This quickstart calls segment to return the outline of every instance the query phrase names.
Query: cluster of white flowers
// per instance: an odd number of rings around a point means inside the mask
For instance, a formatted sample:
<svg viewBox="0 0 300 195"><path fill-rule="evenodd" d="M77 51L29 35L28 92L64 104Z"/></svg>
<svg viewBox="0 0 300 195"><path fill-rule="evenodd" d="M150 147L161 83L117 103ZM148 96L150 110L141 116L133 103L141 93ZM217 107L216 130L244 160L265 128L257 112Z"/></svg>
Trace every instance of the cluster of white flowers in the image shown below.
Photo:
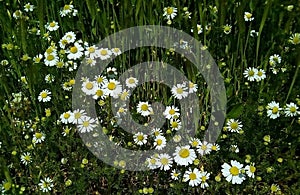
<svg viewBox="0 0 300 195"><path fill-rule="evenodd" d="M272 101L267 106L267 116L271 118L271 119L275 119L279 117L280 117L280 112L282 111L285 116L288 117L294 117L300 115L299 107L295 103L291 102L286 104L282 109L279 104L278 102Z"/></svg>
<svg viewBox="0 0 300 195"><path fill-rule="evenodd" d="M244 77L248 79L248 81L256 81L258 82L266 78L266 75L264 70L263 69L259 69L252 67L248 67L244 72L244 74L243 72Z"/></svg>

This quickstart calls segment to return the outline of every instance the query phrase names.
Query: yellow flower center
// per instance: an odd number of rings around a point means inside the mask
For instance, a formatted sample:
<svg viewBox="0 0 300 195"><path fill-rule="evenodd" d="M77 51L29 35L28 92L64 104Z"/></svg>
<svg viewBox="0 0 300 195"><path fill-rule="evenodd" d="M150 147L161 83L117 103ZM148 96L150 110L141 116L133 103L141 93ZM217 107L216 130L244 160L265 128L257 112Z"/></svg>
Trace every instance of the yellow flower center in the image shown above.
<svg viewBox="0 0 300 195"><path fill-rule="evenodd" d="M239 170L236 166L232 166L234 167L231 167L229 171L233 176L237 176L239 174Z"/></svg>
<svg viewBox="0 0 300 195"><path fill-rule="evenodd" d="M296 106L295 108L294 106L290 108L290 112L293 113L297 112L296 111Z"/></svg>
<svg viewBox="0 0 300 195"><path fill-rule="evenodd" d="M47 97L48 96L47 92L43 92L42 91L41 96L43 99Z"/></svg>
<svg viewBox="0 0 300 195"><path fill-rule="evenodd" d="M137 138L138 141L143 141L144 140L144 136L142 135L138 135Z"/></svg>
<svg viewBox="0 0 300 195"><path fill-rule="evenodd" d="M248 73L249 76L254 76L254 74L255 74L253 70L250 70Z"/></svg>
<svg viewBox="0 0 300 195"><path fill-rule="evenodd" d="M231 129L237 129L238 127L238 123L236 122L232 122L230 125Z"/></svg>
<svg viewBox="0 0 300 195"><path fill-rule="evenodd" d="M102 77L98 77L97 80L98 83L102 83L103 82L103 78Z"/></svg>
<svg viewBox="0 0 300 195"><path fill-rule="evenodd" d="M48 61L50 61L54 60L54 56L52 55L48 55L47 58Z"/></svg>
<svg viewBox="0 0 300 195"><path fill-rule="evenodd" d="M103 91L100 89L99 88L96 92L96 94L99 98L100 97L103 95Z"/></svg>
<svg viewBox="0 0 300 195"><path fill-rule="evenodd" d="M169 112L170 115L174 115L175 114L175 110L173 109L172 108Z"/></svg>
<svg viewBox="0 0 300 195"><path fill-rule="evenodd" d="M55 27L56 25L56 23L54 22L52 22L48 25L51 27Z"/></svg>
<svg viewBox="0 0 300 195"><path fill-rule="evenodd" d="M291 41L295 44L298 44L300 41L300 40L299 36L295 36L294 38L293 36L293 41Z"/></svg>
<svg viewBox="0 0 300 195"><path fill-rule="evenodd" d="M278 107L274 107L272 110L272 113L275 114L278 112Z"/></svg>
<svg viewBox="0 0 300 195"><path fill-rule="evenodd" d="M65 10L69 10L70 9L70 5L65 5L63 9Z"/></svg>
<svg viewBox="0 0 300 195"><path fill-rule="evenodd" d="M181 158L185 158L189 157L190 153L190 151L188 149L184 148L179 151L179 155Z"/></svg>
<svg viewBox="0 0 300 195"><path fill-rule="evenodd" d="M58 61L56 65L58 68L62 68L64 66L64 62L60 61L59 62Z"/></svg>
<svg viewBox="0 0 300 195"><path fill-rule="evenodd" d="M115 48L113 49L115 53L117 53L121 50L119 48Z"/></svg>
<svg viewBox="0 0 300 195"><path fill-rule="evenodd" d="M171 125L173 128L177 128L178 127L178 123L175 121L171 123Z"/></svg>
<svg viewBox="0 0 300 195"><path fill-rule="evenodd" d="M74 114L74 118L77 119L79 119L81 117L81 113L79 112L78 112Z"/></svg>
<svg viewBox="0 0 300 195"><path fill-rule="evenodd" d="M152 158L151 160L150 158L150 163L153 164L157 163L156 162L156 159Z"/></svg>
<svg viewBox="0 0 300 195"><path fill-rule="evenodd" d="M252 14L251 13L247 13L246 16L249 20L252 16Z"/></svg>
<svg viewBox="0 0 300 195"><path fill-rule="evenodd" d="M91 47L88 49L89 53L94 53L95 52L95 48L93 47Z"/></svg>
<svg viewBox="0 0 300 195"><path fill-rule="evenodd" d="M198 141L195 140L190 144L194 147L198 146L199 142L198 144Z"/></svg>
<svg viewBox="0 0 300 195"><path fill-rule="evenodd" d="M170 15L173 13L173 8L172 7L168 7L167 10L167 14Z"/></svg>
<svg viewBox="0 0 300 195"><path fill-rule="evenodd" d="M91 82L87 82L89 83L86 83L86 87L89 91L90 90L94 87L92 83Z"/></svg>
<svg viewBox="0 0 300 195"><path fill-rule="evenodd" d="M210 148L215 151L216 149L217 151L217 147L214 145Z"/></svg>
<svg viewBox="0 0 300 195"><path fill-rule="evenodd" d="M159 144L159 147L162 143L162 140L160 139L159 138L156 142L158 146Z"/></svg>
<svg viewBox="0 0 300 195"><path fill-rule="evenodd" d="M100 54L103 56L106 56L108 54L107 50L101 50Z"/></svg>
<svg viewBox="0 0 300 195"><path fill-rule="evenodd" d="M66 119L68 119L70 116L70 114L68 113L66 113L62 116Z"/></svg>
<svg viewBox="0 0 300 195"><path fill-rule="evenodd" d="M90 123L88 122L90 121L84 121L82 125L85 127L88 127Z"/></svg>
<svg viewBox="0 0 300 195"><path fill-rule="evenodd" d="M195 180L197 177L195 173L191 173L189 176L190 181L191 180Z"/></svg>
<svg viewBox="0 0 300 195"><path fill-rule="evenodd" d="M116 84L112 82L110 82L107 87L109 90L114 90L116 88Z"/></svg>
<svg viewBox="0 0 300 195"><path fill-rule="evenodd" d="M73 46L72 48L71 46L70 52L74 54L78 52L78 51L77 47Z"/></svg>
<svg viewBox="0 0 300 195"><path fill-rule="evenodd" d="M142 112L143 111L147 111L148 109L148 105L147 104L143 104L141 107Z"/></svg>
<svg viewBox="0 0 300 195"><path fill-rule="evenodd" d="M134 84L135 82L136 81L132 78L131 78L128 80L129 84Z"/></svg>
<svg viewBox="0 0 300 195"><path fill-rule="evenodd" d="M207 148L207 146L206 145L202 145L201 148L202 150L206 150Z"/></svg>
<svg viewBox="0 0 300 195"><path fill-rule="evenodd" d="M42 138L42 133L35 133L35 137L39 139Z"/></svg>
<svg viewBox="0 0 300 195"><path fill-rule="evenodd" d="M28 155L25 155L24 158L25 161L30 161L31 159L32 158Z"/></svg>
<svg viewBox="0 0 300 195"><path fill-rule="evenodd" d="M202 176L201 179L202 182L205 182L207 180L206 176Z"/></svg>
<svg viewBox="0 0 300 195"><path fill-rule="evenodd" d="M182 94L183 93L183 89L181 88L179 88L176 90L178 94Z"/></svg>
<svg viewBox="0 0 300 195"><path fill-rule="evenodd" d="M159 161L161 161L162 165L166 165L170 162L169 161L167 158L163 158Z"/></svg>
<svg viewBox="0 0 300 195"><path fill-rule="evenodd" d="M260 78L263 74L263 72L259 71L257 72L259 73L257 73Z"/></svg>
<svg viewBox="0 0 300 195"><path fill-rule="evenodd" d="M250 166L250 172L253 173L257 170L256 169L254 166Z"/></svg>
<svg viewBox="0 0 300 195"><path fill-rule="evenodd" d="M190 82L189 84L189 88L193 88L194 87L194 83Z"/></svg>

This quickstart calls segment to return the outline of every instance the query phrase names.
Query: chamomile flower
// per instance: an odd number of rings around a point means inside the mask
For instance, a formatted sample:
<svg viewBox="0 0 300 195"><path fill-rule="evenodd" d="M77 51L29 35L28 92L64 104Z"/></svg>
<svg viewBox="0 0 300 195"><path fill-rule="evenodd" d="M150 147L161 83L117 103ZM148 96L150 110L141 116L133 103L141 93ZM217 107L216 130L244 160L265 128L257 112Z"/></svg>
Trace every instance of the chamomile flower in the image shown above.
<svg viewBox="0 0 300 195"><path fill-rule="evenodd" d="M209 180L210 175L211 174L206 171L201 171L200 174L200 180L201 184L200 182L200 187L203 189L207 188L209 186L207 182L208 178Z"/></svg>
<svg viewBox="0 0 300 195"><path fill-rule="evenodd" d="M153 110L151 105L147 102L142 102L140 101L137 106L137 112L141 114L143 116L150 116L148 115L153 114Z"/></svg>
<svg viewBox="0 0 300 195"><path fill-rule="evenodd" d="M220 150L220 146L218 144L214 143L211 148L213 152L214 151L219 151Z"/></svg>
<svg viewBox="0 0 300 195"><path fill-rule="evenodd" d="M290 117L296 116L300 114L300 111L296 111L298 110L298 106L294 103L290 102L292 103L286 104L286 106L284 110L285 116Z"/></svg>
<svg viewBox="0 0 300 195"><path fill-rule="evenodd" d="M50 97L51 93L49 90L45 89L46 90L42 90L39 94L38 98L39 102L49 102L51 99L51 95Z"/></svg>
<svg viewBox="0 0 300 195"><path fill-rule="evenodd" d="M163 149L166 145L166 138L163 136L160 135L156 137L154 141L154 143L155 149L159 150Z"/></svg>
<svg viewBox="0 0 300 195"><path fill-rule="evenodd" d="M32 158L30 153L28 151L27 153L23 153L21 156L21 162L26 165L27 165L32 162Z"/></svg>
<svg viewBox="0 0 300 195"><path fill-rule="evenodd" d="M29 3L28 3L24 5L24 11L28 12L32 12L34 8L34 5L32 5Z"/></svg>
<svg viewBox="0 0 300 195"><path fill-rule="evenodd" d="M232 27L233 26L227 24L223 26L223 32L226 34L230 34Z"/></svg>
<svg viewBox="0 0 300 195"><path fill-rule="evenodd" d="M247 177L253 178L256 176L254 174L256 171L255 163L251 163L251 164L246 166L245 168L246 174L249 176Z"/></svg>
<svg viewBox="0 0 300 195"><path fill-rule="evenodd" d="M174 19L177 14L177 8L173 7L165 7L164 10L163 16L167 18L169 20Z"/></svg>
<svg viewBox="0 0 300 195"><path fill-rule="evenodd" d="M33 136L32 142L35 144L38 143L42 143L45 139L45 134L42 132L36 132Z"/></svg>
<svg viewBox="0 0 300 195"><path fill-rule="evenodd" d="M162 170L166 171L168 170L172 167L173 161L171 157L172 156L170 156L167 154L160 154L157 158L157 164L161 171Z"/></svg>
<svg viewBox="0 0 300 195"><path fill-rule="evenodd" d="M157 137L162 135L162 130L158 128L153 128L155 129L152 129L151 133L156 137Z"/></svg>
<svg viewBox="0 0 300 195"><path fill-rule="evenodd" d="M81 120L78 121L78 123L77 127L79 132L84 133L93 131L93 129L98 125L94 124L96 123L96 120L88 116L83 116L82 115Z"/></svg>
<svg viewBox="0 0 300 195"><path fill-rule="evenodd" d="M157 164L158 159L155 157L150 157L152 158L148 158L146 159L147 165L147 167L153 170L154 169L158 168L158 162Z"/></svg>
<svg viewBox="0 0 300 195"><path fill-rule="evenodd" d="M123 107L125 107L125 105L122 106L120 106L117 112L117 117L121 117L121 115L125 115L127 111L127 109Z"/></svg>
<svg viewBox="0 0 300 195"><path fill-rule="evenodd" d="M200 142L198 147L197 148L197 152L203 156L203 155L208 154L212 151L211 150L212 144L211 144L206 141L202 141L204 142Z"/></svg>
<svg viewBox="0 0 300 195"><path fill-rule="evenodd" d="M190 142L189 140L190 145L194 148L197 148L200 144L201 143L200 139L196 138L191 138Z"/></svg>
<svg viewBox="0 0 300 195"><path fill-rule="evenodd" d="M257 72L256 81L260 81L266 78L266 75L264 70L263 69L259 69Z"/></svg>
<svg viewBox="0 0 300 195"><path fill-rule="evenodd" d="M41 63L39 62L43 59L43 55L41 54L37 54L33 59L34 63Z"/></svg>
<svg viewBox="0 0 300 195"><path fill-rule="evenodd" d="M45 79L45 82L50 84L50 83L54 82L55 78L55 76L51 74L48 74L46 75L44 81Z"/></svg>
<svg viewBox="0 0 300 195"><path fill-rule="evenodd" d="M21 10L16 10L13 14L13 17L16 19L20 19L18 18L22 17L22 15L23 15Z"/></svg>
<svg viewBox="0 0 300 195"><path fill-rule="evenodd" d="M179 117L180 113L179 114L179 109L173 105L171 106L167 106L164 112L163 113L164 116L168 119L175 119Z"/></svg>
<svg viewBox="0 0 300 195"><path fill-rule="evenodd" d="M280 191L280 188L278 184L272 184L270 188L271 192L272 193Z"/></svg>
<svg viewBox="0 0 300 195"><path fill-rule="evenodd" d="M69 42L70 43L74 43L76 39L76 34L72 31L68 31L70 32L67 32L64 36Z"/></svg>
<svg viewBox="0 0 300 195"><path fill-rule="evenodd" d="M69 15L71 13L72 13L74 6L71 4L68 4L64 5L64 6L60 11L60 16L63 17Z"/></svg>
<svg viewBox="0 0 300 195"><path fill-rule="evenodd" d="M95 94L93 95L93 99L98 100L96 99L102 98L100 99L105 99L106 95L105 97L103 89L99 88L97 88Z"/></svg>
<svg viewBox="0 0 300 195"><path fill-rule="evenodd" d="M277 54L275 54L269 57L269 63L271 64L275 64L273 63L277 64L280 64L281 62L281 56Z"/></svg>
<svg viewBox="0 0 300 195"><path fill-rule="evenodd" d="M170 125L172 130L176 130L176 131L181 129L182 128L181 121L178 119L171 119L170 121Z"/></svg>
<svg viewBox="0 0 300 195"><path fill-rule="evenodd" d="M68 112L65 112L60 115L60 119L63 124L68 124L73 122L74 120L74 114L70 111L66 111Z"/></svg>
<svg viewBox="0 0 300 195"><path fill-rule="evenodd" d="M178 180L179 179L179 175L182 174L180 172L174 169L175 170L172 170L171 174L171 178L174 180Z"/></svg>
<svg viewBox="0 0 300 195"><path fill-rule="evenodd" d="M110 79L110 80L104 83L102 87L103 87L104 94L108 96L112 96L114 98L118 98L119 96L122 92L122 85L121 87L120 82L113 79Z"/></svg>
<svg viewBox="0 0 300 195"><path fill-rule="evenodd" d="M98 57L102 60L104 60L109 59L112 54L111 50L110 50L107 48L100 48L100 49L96 51L97 55L97 57Z"/></svg>
<svg viewBox="0 0 300 195"><path fill-rule="evenodd" d="M48 22L45 26L46 29L50 31L56 31L59 27L58 23L54 21L50 22Z"/></svg>
<svg viewBox="0 0 300 195"><path fill-rule="evenodd" d="M87 79L82 83L82 86L81 90L87 95L95 95L96 92L98 88L98 84L94 81L89 81L89 79Z"/></svg>
<svg viewBox="0 0 300 195"><path fill-rule="evenodd" d="M97 57L97 53L96 52L98 48L99 47L97 47L94 45L87 47L85 53L86 56L92 59L95 59Z"/></svg>
<svg viewBox="0 0 300 195"><path fill-rule="evenodd" d="M71 128L70 128L67 126L63 128L62 135L65 136L66 136L70 134Z"/></svg>
<svg viewBox="0 0 300 195"><path fill-rule="evenodd" d="M198 186L201 182L201 176L200 171L196 168L195 167L193 171L192 171L190 167L189 170L185 171L185 173L183 177L183 181L185 182L189 181L189 186L193 186L191 187Z"/></svg>
<svg viewBox="0 0 300 195"><path fill-rule="evenodd" d="M97 75L96 77L95 75L95 80L97 83L99 87L100 87L107 82L108 82L107 78L106 77L101 75Z"/></svg>
<svg viewBox="0 0 300 195"><path fill-rule="evenodd" d="M183 98L187 97L188 95L187 88L185 84L178 84L174 86L173 86L171 90L173 96L178 99L181 100Z"/></svg>
<svg viewBox="0 0 300 195"><path fill-rule="evenodd" d="M224 163L222 166L222 174L226 179L228 182L232 182L232 184L241 184L246 178L244 174L242 173L243 165L235 160L231 160L230 165L228 163Z"/></svg>
<svg viewBox="0 0 300 195"><path fill-rule="evenodd" d="M238 120L233 119L229 119L227 123L226 122L227 127L226 127L228 131L233 132L239 133L239 132L242 128L243 127L242 123Z"/></svg>
<svg viewBox="0 0 300 195"><path fill-rule="evenodd" d="M118 73L117 74L117 69L114 67L108 67L106 70L108 77L112 77L117 75Z"/></svg>
<svg viewBox="0 0 300 195"><path fill-rule="evenodd" d="M54 66L58 63L59 59L59 58L56 52L51 52L53 53L46 54L44 60L44 62L46 66L50 66L50 67Z"/></svg>
<svg viewBox="0 0 300 195"><path fill-rule="evenodd" d="M83 52L84 48L77 42L76 43L75 41L74 46L70 47L68 51L66 52L68 53L67 58L70 60L75 60L81 58L83 56Z"/></svg>
<svg viewBox="0 0 300 195"><path fill-rule="evenodd" d="M243 74L245 77L246 78L250 81L253 81L257 79L257 74L258 70L257 69L252 67L248 67L244 72Z"/></svg>
<svg viewBox="0 0 300 195"><path fill-rule="evenodd" d="M40 188L41 191L43 192L47 192L51 191L54 186L53 184L53 180L48 177L44 179L41 179L39 184L38 184Z"/></svg>
<svg viewBox="0 0 300 195"><path fill-rule="evenodd" d="M293 44L294 45L298 45L300 42L300 33L294 33L294 35L293 33L289 39L289 42Z"/></svg>
<svg viewBox="0 0 300 195"><path fill-rule="evenodd" d="M275 119L279 117L280 115L280 110L282 110L282 108L280 108L279 103L277 103L274 101L272 101L272 102L268 104L267 108L268 108L267 112L267 116L271 118L271 119Z"/></svg>
<svg viewBox="0 0 300 195"><path fill-rule="evenodd" d="M253 13L245 12L244 13L244 20L246 21L250 21L254 20L254 18L252 14Z"/></svg>
<svg viewBox="0 0 300 195"><path fill-rule="evenodd" d="M120 97L120 98L123 102L124 101L128 100L131 94L131 92L129 90L125 89L121 92Z"/></svg>
<svg viewBox="0 0 300 195"><path fill-rule="evenodd" d="M197 84L194 83L189 81L189 93L192 93L197 92L198 87Z"/></svg>
<svg viewBox="0 0 300 195"><path fill-rule="evenodd" d="M173 136L173 140L175 143L179 143L182 139L182 137L178 134L177 134Z"/></svg>
<svg viewBox="0 0 300 195"><path fill-rule="evenodd" d="M196 154L194 150L189 148L191 147L188 145L184 146L177 146L174 153L173 152L174 160L178 165L188 166L188 165L193 163L193 162L196 158Z"/></svg>
<svg viewBox="0 0 300 195"><path fill-rule="evenodd" d="M197 32L196 30L197 34L201 34L203 31L203 29L201 25L199 24L196 25L196 28ZM191 28L191 32L194 32L193 28L192 30Z"/></svg>
<svg viewBox="0 0 300 195"><path fill-rule="evenodd" d="M134 139L134 142L138 145L143 145L147 143L147 135L146 135L141 132L136 133L133 137Z"/></svg>
<svg viewBox="0 0 300 195"><path fill-rule="evenodd" d="M138 84L138 80L137 79L133 77L128 77L130 78L127 78L125 82L127 87L130 88L135 88Z"/></svg>
<svg viewBox="0 0 300 195"><path fill-rule="evenodd" d="M86 114L85 110L81 110L77 109L73 111L72 117L70 117L70 123L76 124L80 123L78 122L81 121L83 116L86 116Z"/></svg>
<svg viewBox="0 0 300 195"><path fill-rule="evenodd" d="M116 56L120 55L122 53L120 49L121 48L114 48L110 50L112 51L111 52Z"/></svg>

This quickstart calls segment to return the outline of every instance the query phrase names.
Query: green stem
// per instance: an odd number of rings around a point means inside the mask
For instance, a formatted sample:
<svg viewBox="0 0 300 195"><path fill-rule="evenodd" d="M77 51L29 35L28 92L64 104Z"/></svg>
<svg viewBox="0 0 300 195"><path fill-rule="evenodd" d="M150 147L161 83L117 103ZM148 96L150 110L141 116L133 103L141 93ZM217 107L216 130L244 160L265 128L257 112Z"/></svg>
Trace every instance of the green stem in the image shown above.
<svg viewBox="0 0 300 195"><path fill-rule="evenodd" d="M300 63L300 57L299 55L296 61L297 67L298 68L296 68L294 76L291 84L287 95L285 100L285 104L286 103L291 93L293 88L298 75L299 75L298 71L299 73ZM300 47L297 51L298 54L300 51Z"/></svg>

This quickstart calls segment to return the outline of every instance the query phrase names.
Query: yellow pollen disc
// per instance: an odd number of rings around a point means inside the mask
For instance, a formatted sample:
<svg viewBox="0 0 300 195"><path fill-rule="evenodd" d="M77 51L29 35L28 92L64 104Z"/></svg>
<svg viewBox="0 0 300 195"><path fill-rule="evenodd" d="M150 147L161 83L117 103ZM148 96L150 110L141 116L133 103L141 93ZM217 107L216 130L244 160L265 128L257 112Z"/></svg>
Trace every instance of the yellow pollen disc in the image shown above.
<svg viewBox="0 0 300 195"><path fill-rule="evenodd" d="M184 148L179 151L179 155L181 158L185 158L189 157L190 153L190 151L188 149Z"/></svg>
<svg viewBox="0 0 300 195"><path fill-rule="evenodd" d="M254 76L254 72L255 71L251 70L248 72L249 76Z"/></svg>
<svg viewBox="0 0 300 195"><path fill-rule="evenodd" d="M84 121L82 125L85 127L88 127L90 123L88 122L90 121Z"/></svg>
<svg viewBox="0 0 300 195"><path fill-rule="evenodd" d="M296 108L295 107L291 107L290 110L291 113L295 113L296 112Z"/></svg>
<svg viewBox="0 0 300 195"><path fill-rule="evenodd" d="M42 133L35 133L35 137L39 139L42 138Z"/></svg>
<svg viewBox="0 0 300 195"><path fill-rule="evenodd" d="M278 112L278 108L276 107L275 106L272 110L272 113L275 114Z"/></svg>
<svg viewBox="0 0 300 195"><path fill-rule="evenodd" d="M170 115L174 115L175 114L175 110L173 109L172 108L169 112Z"/></svg>
<svg viewBox="0 0 300 195"><path fill-rule="evenodd" d="M65 5L64 8L64 10L69 10L70 9L70 5Z"/></svg>
<svg viewBox="0 0 300 195"><path fill-rule="evenodd" d="M206 145L202 145L201 148L202 150L206 150L207 148L207 146Z"/></svg>
<svg viewBox="0 0 300 195"><path fill-rule="evenodd" d="M166 165L170 162L169 161L167 158L163 158L159 161L161 161L162 165Z"/></svg>
<svg viewBox="0 0 300 195"><path fill-rule="evenodd" d="M103 91L100 89L99 88L96 92L96 94L99 98L100 97L103 95Z"/></svg>
<svg viewBox="0 0 300 195"><path fill-rule="evenodd" d="M144 104L141 106L141 110L143 111L147 111L148 109L148 105Z"/></svg>
<svg viewBox="0 0 300 195"><path fill-rule="evenodd" d="M169 7L167 9L167 14L170 15L173 13L173 8Z"/></svg>
<svg viewBox="0 0 300 195"><path fill-rule="evenodd" d="M231 167L229 171L233 176L237 176L239 174L239 170L236 166L232 166L234 167Z"/></svg>
<svg viewBox="0 0 300 195"><path fill-rule="evenodd" d="M161 145L162 144L162 140L160 139L159 139L156 141L157 145Z"/></svg>
<svg viewBox="0 0 300 195"><path fill-rule="evenodd" d="M93 88L93 84L90 82L89 81L86 85L86 87L89 91L90 90Z"/></svg>
<svg viewBox="0 0 300 195"><path fill-rule="evenodd" d="M103 56L106 56L108 54L107 50L101 50L100 54Z"/></svg>
<svg viewBox="0 0 300 195"><path fill-rule="evenodd" d="M48 61L50 61L54 60L54 56L52 55L48 55L47 58Z"/></svg>
<svg viewBox="0 0 300 195"><path fill-rule="evenodd" d="M131 78L127 81L131 84L134 84L135 82L136 81L132 78Z"/></svg>
<svg viewBox="0 0 300 195"><path fill-rule="evenodd" d="M70 114L68 113L66 113L63 115L65 119L68 119L70 116Z"/></svg>
<svg viewBox="0 0 300 195"><path fill-rule="evenodd" d="M89 53L94 53L95 52L95 48L91 47L88 49Z"/></svg>
<svg viewBox="0 0 300 195"><path fill-rule="evenodd" d="M73 53L73 54L78 52L78 51L77 47L74 46L70 48L70 52Z"/></svg>
<svg viewBox="0 0 300 195"><path fill-rule="evenodd" d="M81 117L81 113L79 112L78 112L74 114L74 118L77 119L79 119Z"/></svg>
<svg viewBox="0 0 300 195"><path fill-rule="evenodd" d="M231 129L237 129L238 127L238 123L236 122L232 122L230 125Z"/></svg>
<svg viewBox="0 0 300 195"><path fill-rule="evenodd" d="M257 170L256 169L254 166L250 166L250 172L253 173Z"/></svg>
<svg viewBox="0 0 300 195"><path fill-rule="evenodd" d="M43 92L42 91L41 96L43 99L47 97L49 95L45 92Z"/></svg>
<svg viewBox="0 0 300 195"><path fill-rule="evenodd" d="M172 122L171 126L174 128L177 128L178 127L178 123L176 122Z"/></svg>
<svg viewBox="0 0 300 195"><path fill-rule="evenodd" d="M195 180L197 177L195 173L191 173L189 176L190 180Z"/></svg>
<svg viewBox="0 0 300 195"><path fill-rule="evenodd" d="M207 180L206 176L202 176L201 178L202 182L205 182Z"/></svg>
<svg viewBox="0 0 300 195"><path fill-rule="evenodd" d="M112 82L110 82L107 87L109 90L114 90L116 88L116 84Z"/></svg>
<svg viewBox="0 0 300 195"><path fill-rule="evenodd" d="M55 27L57 25L53 22L52 21L49 25L51 26L49 27Z"/></svg>
<svg viewBox="0 0 300 195"><path fill-rule="evenodd" d="M176 90L178 94L182 94L183 93L183 89L181 88L179 88Z"/></svg>
<svg viewBox="0 0 300 195"><path fill-rule="evenodd" d="M143 141L144 140L144 136L142 135L138 135L137 137L138 141Z"/></svg>

